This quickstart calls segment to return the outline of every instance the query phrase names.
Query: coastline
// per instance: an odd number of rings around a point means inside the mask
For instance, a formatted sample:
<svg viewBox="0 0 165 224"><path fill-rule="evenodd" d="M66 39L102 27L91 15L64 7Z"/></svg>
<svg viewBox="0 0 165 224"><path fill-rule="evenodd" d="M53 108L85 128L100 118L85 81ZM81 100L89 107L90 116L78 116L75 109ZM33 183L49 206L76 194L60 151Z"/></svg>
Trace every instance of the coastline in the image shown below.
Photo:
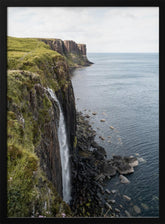
<svg viewBox="0 0 165 224"><path fill-rule="evenodd" d="M104 147L100 146L95 139L96 133L89 121L91 116L87 114L85 115L81 112L76 111L76 106L74 89L72 85L71 77L76 68L83 68L93 64L82 60L83 56L76 53L72 55L73 63L70 58L69 64L66 57L71 57L70 53L63 55L50 48L42 41L38 42L38 39L27 39L11 38L9 42L11 45L11 51L9 47L9 70L8 78L9 82L8 101L9 106L8 117L9 136L8 141L8 150L10 172L9 187L9 193L12 194L12 188L15 183L15 179L19 181L22 180L12 172L20 163L26 157L30 164L32 155L35 167L30 167L25 171L32 173L28 180L31 184L31 189L35 189L36 196L31 200L33 211L30 207L25 216L29 215L37 217L40 214L49 217L63 217L62 212L59 208L63 203L64 212L67 217L131 217L126 206L121 207L120 200L117 201L115 198L119 192L115 189L106 186L106 182L111 182L111 179L118 178L119 182L127 187L129 183L129 175L133 173L135 168L138 164L138 159L134 156L126 156L117 154L110 159L106 157L107 153ZM45 90L45 88L50 88L56 96L61 106L67 128L68 146L70 151L72 191L72 199L70 203L70 208L62 199L62 189L60 155L59 138L57 134L60 114L58 105L56 100L52 100ZM120 196L129 201L136 214L140 216L140 208L132 203L134 199L125 194ZM48 188L52 190L50 195L55 195L52 201L48 194L44 194L41 198L38 199L41 189L46 192ZM49 44L61 43L62 44L60 49L64 49L62 41L53 42L50 40ZM21 194L28 194L29 190L29 186L26 182L27 189L24 193L23 189ZM76 44L69 41L73 49L78 49ZM28 43L30 48L25 52L23 47ZM26 207L26 202L20 200L19 196L17 196L19 201ZM22 40L21 51L17 45ZM24 169L24 163L22 162L20 171ZM97 117L98 112L90 112ZM105 122L102 116L99 122ZM14 56L20 54L20 59ZM19 154L12 158L15 152ZM114 129L111 125L108 130ZM106 140L102 137L101 135L100 140ZM37 42L37 48L33 49ZM13 45L15 45L15 51L13 51ZM49 207L45 206L45 200ZM76 61L77 55L80 60ZM9 207L12 209L12 202ZM11 196L10 201L14 200ZM54 48L55 44L50 46ZM13 87L16 87L17 93ZM24 89L24 94L21 93Z"/></svg>
<svg viewBox="0 0 165 224"><path fill-rule="evenodd" d="M151 106L151 102L156 102L157 93L145 94L143 99L140 98L140 93L150 93L151 89L156 90L157 84L154 84L155 79L157 82L157 57L154 55L139 55L133 54L127 55L117 54L119 55L110 54L105 57L106 63L102 60L102 54L93 54L89 58L96 63L90 68L80 69L76 71L72 79L76 100L77 107L88 119L93 128L97 131L96 140L99 144L105 148L108 153L108 159L114 154L123 156L136 155L139 161L139 166L135 170L135 174L129 175L128 179L132 182L128 185L120 184L119 176L113 177L111 181L105 183L108 190L117 187L119 195L116 195L116 201L125 207L133 217L157 217L159 210L158 182L157 159L157 121L156 116L157 109L155 110L157 103L155 106ZM141 209L141 213L137 214L132 206L136 205ZM142 74L139 74L137 67L142 61ZM149 108L153 108L150 112L152 119L152 124L150 118L146 116ZM133 199L127 202L123 196L124 193ZM151 127L152 133L149 134L147 127ZM149 68L153 69L152 75L148 72ZM122 71L123 65L127 70ZM134 65L130 64L131 60L134 62ZM99 122L104 118L105 122ZM110 128L111 124L114 128L114 130ZM152 178L150 178L150 174L154 174ZM137 86L138 89L131 88ZM98 113L93 116L93 112ZM153 186L150 186L150 182L152 182ZM147 192L149 188L151 192ZM89 94L91 97L87 98ZM152 85L149 87L149 83ZM117 72L115 72L117 67Z"/></svg>
<svg viewBox="0 0 165 224"><path fill-rule="evenodd" d="M75 70L79 68L84 68L89 66L93 66L91 65L95 63L91 62L88 64L84 65L72 66L74 67L70 66L69 69L71 76L72 77Z"/></svg>
<svg viewBox="0 0 165 224"><path fill-rule="evenodd" d="M135 168L138 164L137 158L132 156L128 157L122 157L118 155L109 160L106 159L106 154L105 149L95 142L95 138L96 132L92 128L85 116L80 112L76 112L77 122L77 149L78 153L72 160L73 165L72 176L73 181L72 186L72 199L70 204L73 212L76 217L120 217L120 209L125 210L125 214L126 218L131 216L127 210L127 208L121 208L120 203L118 205L113 197L116 194L117 190L104 188L105 183L118 174L122 184L129 184L129 181L125 175L133 173ZM125 196L126 200L132 200L126 194Z"/></svg>

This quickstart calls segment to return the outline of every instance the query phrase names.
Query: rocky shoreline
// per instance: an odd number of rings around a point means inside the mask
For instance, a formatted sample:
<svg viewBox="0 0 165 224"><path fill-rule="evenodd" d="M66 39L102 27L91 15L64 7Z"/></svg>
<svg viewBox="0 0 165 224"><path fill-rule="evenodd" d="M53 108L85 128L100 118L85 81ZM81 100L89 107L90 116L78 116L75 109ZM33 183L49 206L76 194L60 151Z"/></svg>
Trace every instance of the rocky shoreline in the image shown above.
<svg viewBox="0 0 165 224"><path fill-rule="evenodd" d="M8 198L8 216L12 217L115 217L120 216L119 208L116 206L115 199L110 197L116 192L112 189L105 189L105 181L118 174L122 183L129 183L124 175L134 171L134 166L137 165L137 159L133 157L125 157L115 156L110 160L106 160L106 151L95 142L96 133L86 119L91 117L88 115L84 116L79 111L76 115L76 109L74 93L71 79L70 69L74 67L86 66L92 64L88 60L86 54L86 45L78 45L72 41L64 41L57 39L17 38L12 37L8 37L8 125ZM70 208L62 199L62 169L60 161L60 148L59 144L58 131L60 116L60 111L58 105L46 92L45 89L50 88L56 95L61 105L67 129L68 145L70 151L72 191L72 199L70 203ZM22 52L26 52L24 56L22 58ZM105 118L100 121L105 123ZM125 196L127 201L130 198ZM96 115L96 111L91 114ZM139 211L136 206L136 211Z"/></svg>
<svg viewBox="0 0 165 224"><path fill-rule="evenodd" d="M137 158L132 156L128 157L122 157L117 155L110 159L106 159L106 153L105 149L97 144L94 139L95 139L96 133L81 112L77 112L76 116L77 122L77 129L76 133L77 139L77 154L74 156L72 156L72 200L70 203L70 205L75 217L120 217L120 209L115 206L111 205L116 203L114 199L110 200L106 195L114 194L115 190L108 189L104 189L105 181L110 180L114 176L118 174L120 181L124 184L128 184L129 180L123 175L129 174L134 172L134 167L138 165L138 161ZM129 212L125 211L126 216L130 216ZM126 194L124 198L130 199Z"/></svg>

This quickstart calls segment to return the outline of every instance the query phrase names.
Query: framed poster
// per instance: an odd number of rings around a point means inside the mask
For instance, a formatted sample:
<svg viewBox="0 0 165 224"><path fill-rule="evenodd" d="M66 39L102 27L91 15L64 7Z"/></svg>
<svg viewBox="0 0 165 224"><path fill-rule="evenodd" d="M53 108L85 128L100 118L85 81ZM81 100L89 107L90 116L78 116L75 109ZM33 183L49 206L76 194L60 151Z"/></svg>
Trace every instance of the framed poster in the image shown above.
<svg viewBox="0 0 165 224"><path fill-rule="evenodd" d="M1 146L2 150L1 167L1 183L4 183L1 192L2 206L1 211L2 221L53 222L101 222L130 222L135 223L152 221L159 224L160 210L159 190L160 168L159 99L160 67L163 54L159 45L160 13L163 8L160 1L127 1L91 2L31 1L5 1L1 3L2 32L1 39L1 99Z"/></svg>

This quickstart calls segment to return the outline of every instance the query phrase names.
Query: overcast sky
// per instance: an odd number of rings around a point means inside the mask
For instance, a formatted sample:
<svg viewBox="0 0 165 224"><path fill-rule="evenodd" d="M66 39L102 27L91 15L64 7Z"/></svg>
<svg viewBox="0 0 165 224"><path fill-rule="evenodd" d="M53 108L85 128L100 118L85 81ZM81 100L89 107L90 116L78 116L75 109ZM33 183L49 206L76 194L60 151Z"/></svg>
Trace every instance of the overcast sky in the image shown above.
<svg viewBox="0 0 165 224"><path fill-rule="evenodd" d="M159 7L8 7L8 35L16 37L33 37L54 38L58 38L64 40L73 40L77 43L86 43L88 52L158 52L159 46Z"/></svg>

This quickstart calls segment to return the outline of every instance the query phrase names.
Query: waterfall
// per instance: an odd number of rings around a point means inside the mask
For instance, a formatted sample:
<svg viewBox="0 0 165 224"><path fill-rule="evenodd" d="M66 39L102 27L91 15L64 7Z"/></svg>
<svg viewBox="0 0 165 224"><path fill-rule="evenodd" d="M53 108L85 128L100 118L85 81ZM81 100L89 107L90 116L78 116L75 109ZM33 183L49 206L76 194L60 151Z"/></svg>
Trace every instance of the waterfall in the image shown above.
<svg viewBox="0 0 165 224"><path fill-rule="evenodd" d="M62 177L63 195L63 200L68 203L70 203L69 202L71 198L71 191L70 176L70 172L69 155L69 149L68 145L66 129L65 122L63 114L60 103L59 102L52 89L48 88L46 90L48 91L52 99L57 102L60 112L60 116L58 132L58 136L60 149L61 162L62 168Z"/></svg>

